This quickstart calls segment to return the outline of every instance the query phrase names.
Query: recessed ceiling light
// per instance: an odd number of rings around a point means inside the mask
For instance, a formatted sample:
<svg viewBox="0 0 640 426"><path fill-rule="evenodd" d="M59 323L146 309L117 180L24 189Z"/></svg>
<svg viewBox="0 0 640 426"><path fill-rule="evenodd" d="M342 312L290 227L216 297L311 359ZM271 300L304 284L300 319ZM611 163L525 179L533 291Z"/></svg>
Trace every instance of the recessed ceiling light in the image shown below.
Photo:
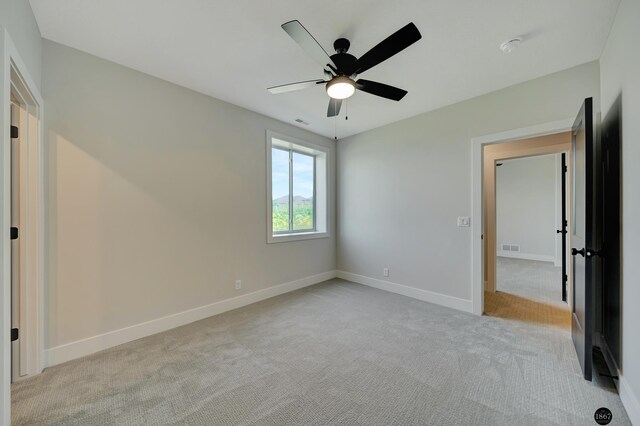
<svg viewBox="0 0 640 426"><path fill-rule="evenodd" d="M504 42L500 45L500 49L505 53L510 53L522 43L522 38L518 37L511 39Z"/></svg>

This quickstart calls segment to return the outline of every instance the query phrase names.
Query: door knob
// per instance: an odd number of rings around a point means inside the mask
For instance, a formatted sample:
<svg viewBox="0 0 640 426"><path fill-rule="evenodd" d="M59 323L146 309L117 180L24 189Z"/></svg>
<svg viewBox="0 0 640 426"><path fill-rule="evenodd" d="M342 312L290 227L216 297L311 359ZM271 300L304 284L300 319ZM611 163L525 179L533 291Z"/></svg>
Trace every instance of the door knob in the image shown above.
<svg viewBox="0 0 640 426"><path fill-rule="evenodd" d="M556 230L556 233L560 234L564 234L568 232L565 230Z"/></svg>
<svg viewBox="0 0 640 426"><path fill-rule="evenodd" d="M589 257L597 256L602 257L604 257L602 250L587 250L586 252L586 256Z"/></svg>
<svg viewBox="0 0 640 426"><path fill-rule="evenodd" d="M585 256L585 248L578 250L576 248L572 248L572 250L571 252L573 256L580 255L583 257Z"/></svg>

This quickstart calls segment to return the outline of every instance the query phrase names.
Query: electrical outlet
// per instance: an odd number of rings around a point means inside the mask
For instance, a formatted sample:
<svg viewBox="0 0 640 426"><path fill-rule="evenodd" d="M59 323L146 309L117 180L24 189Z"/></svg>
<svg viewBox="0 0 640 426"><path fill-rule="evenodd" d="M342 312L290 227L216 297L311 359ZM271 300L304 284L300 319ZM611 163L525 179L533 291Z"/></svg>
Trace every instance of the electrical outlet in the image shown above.
<svg viewBox="0 0 640 426"><path fill-rule="evenodd" d="M385 277L389 277L389 268L383 268L383 276Z"/></svg>
<svg viewBox="0 0 640 426"><path fill-rule="evenodd" d="M235 283L235 290L240 290L242 286L242 281L240 280L236 280Z"/></svg>

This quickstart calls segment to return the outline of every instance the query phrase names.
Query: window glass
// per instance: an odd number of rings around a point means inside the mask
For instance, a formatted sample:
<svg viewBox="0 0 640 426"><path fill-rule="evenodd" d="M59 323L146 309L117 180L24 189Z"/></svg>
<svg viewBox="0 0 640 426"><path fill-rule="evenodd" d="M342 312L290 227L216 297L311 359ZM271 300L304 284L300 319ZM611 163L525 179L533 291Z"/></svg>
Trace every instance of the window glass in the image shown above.
<svg viewBox="0 0 640 426"><path fill-rule="evenodd" d="M313 156L292 152L292 179L293 185L292 210L293 218L292 223L294 231L307 230L312 230L315 228L314 213L315 208L314 197L314 165L315 161Z"/></svg>
<svg viewBox="0 0 640 426"><path fill-rule="evenodd" d="M289 230L290 217L289 200L290 179L289 166L289 152L282 149L272 148L272 227L274 233L281 232Z"/></svg>

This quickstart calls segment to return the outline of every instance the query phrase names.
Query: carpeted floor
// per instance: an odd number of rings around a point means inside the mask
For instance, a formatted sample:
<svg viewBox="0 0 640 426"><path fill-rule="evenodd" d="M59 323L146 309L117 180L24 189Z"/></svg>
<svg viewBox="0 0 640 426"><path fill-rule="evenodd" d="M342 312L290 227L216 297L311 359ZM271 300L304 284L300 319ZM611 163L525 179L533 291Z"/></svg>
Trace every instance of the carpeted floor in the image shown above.
<svg viewBox="0 0 640 426"><path fill-rule="evenodd" d="M569 307L561 298L561 268L555 267L552 263L501 257L497 257L497 292L485 292L485 315L549 326L557 327L569 331L571 324L571 317Z"/></svg>
<svg viewBox="0 0 640 426"><path fill-rule="evenodd" d="M479 317L336 279L47 369L42 375L12 385L14 425L174 424L197 425L488 425L593 424L593 412L604 405L613 411L613 424L630 424L616 392L582 380L568 332L557 328L487 316Z"/></svg>
<svg viewBox="0 0 640 426"><path fill-rule="evenodd" d="M566 303L562 301L562 271L561 267L556 267L552 262L547 262L501 257L496 257L496 278L497 290L524 298L541 302L552 305L566 307Z"/></svg>
<svg viewBox="0 0 640 426"><path fill-rule="evenodd" d="M493 293L485 291L484 310L485 315L510 320L521 321L533 324L556 327L562 330L569 331L571 324L571 315L568 305L560 306L529 299L512 294L498 291Z"/></svg>

